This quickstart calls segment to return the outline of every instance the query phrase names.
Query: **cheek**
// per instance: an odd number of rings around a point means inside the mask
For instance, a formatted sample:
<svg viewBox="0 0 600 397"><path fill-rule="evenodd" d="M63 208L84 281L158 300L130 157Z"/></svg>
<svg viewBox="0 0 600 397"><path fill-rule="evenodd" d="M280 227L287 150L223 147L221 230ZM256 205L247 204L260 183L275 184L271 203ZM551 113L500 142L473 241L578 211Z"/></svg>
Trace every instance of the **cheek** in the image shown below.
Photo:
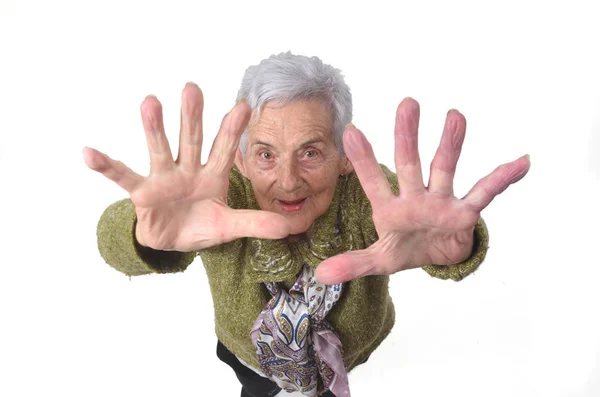
<svg viewBox="0 0 600 397"><path fill-rule="evenodd" d="M271 192L274 181L273 176L271 172L267 172L260 170L256 170L252 173L248 175L251 182L253 190L258 201L263 201L269 197Z"/></svg>
<svg viewBox="0 0 600 397"><path fill-rule="evenodd" d="M315 184L321 181L329 183L337 181L338 177L342 170L342 162L339 156L340 155L328 153L313 161L311 161L304 164L303 169Z"/></svg>
<svg viewBox="0 0 600 397"><path fill-rule="evenodd" d="M332 174L330 170L323 170L322 172L316 173L310 173L307 181L310 186L313 193L324 198L326 197L333 196L333 193L335 190L337 179L337 174Z"/></svg>

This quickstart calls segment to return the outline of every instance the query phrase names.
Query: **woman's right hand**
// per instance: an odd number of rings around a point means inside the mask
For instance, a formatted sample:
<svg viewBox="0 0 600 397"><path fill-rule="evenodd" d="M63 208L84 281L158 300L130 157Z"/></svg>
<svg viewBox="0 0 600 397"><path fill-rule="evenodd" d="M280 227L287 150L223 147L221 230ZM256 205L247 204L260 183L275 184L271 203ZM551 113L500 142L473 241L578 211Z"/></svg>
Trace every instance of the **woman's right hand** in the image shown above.
<svg viewBox="0 0 600 397"><path fill-rule="evenodd" d="M128 192L135 207L137 217L136 238L140 244L157 250L190 252L217 245L244 237L279 239L288 236L291 227L283 216L272 212L248 210L233 210L227 206L228 177L242 133L249 122L251 111L246 101L239 102L224 118L206 163L201 165L203 96L199 86L189 82L182 92L181 123L178 159L173 161L170 146L164 131L161 103L153 96L148 96L141 105L142 119L151 160L151 171L148 177L141 176L123 164L94 149L84 147L83 154L86 165L116 183Z"/></svg>

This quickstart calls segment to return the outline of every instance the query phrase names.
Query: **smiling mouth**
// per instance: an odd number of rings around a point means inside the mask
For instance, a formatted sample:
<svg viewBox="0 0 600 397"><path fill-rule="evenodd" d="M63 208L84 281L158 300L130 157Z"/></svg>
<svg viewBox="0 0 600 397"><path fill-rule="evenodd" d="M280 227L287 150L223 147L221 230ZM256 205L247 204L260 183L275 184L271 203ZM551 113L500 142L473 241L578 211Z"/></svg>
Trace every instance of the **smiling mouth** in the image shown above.
<svg viewBox="0 0 600 397"><path fill-rule="evenodd" d="M306 201L306 197L302 199L294 200L293 201L281 200L277 200L284 211L289 212L293 212L300 211L303 207Z"/></svg>

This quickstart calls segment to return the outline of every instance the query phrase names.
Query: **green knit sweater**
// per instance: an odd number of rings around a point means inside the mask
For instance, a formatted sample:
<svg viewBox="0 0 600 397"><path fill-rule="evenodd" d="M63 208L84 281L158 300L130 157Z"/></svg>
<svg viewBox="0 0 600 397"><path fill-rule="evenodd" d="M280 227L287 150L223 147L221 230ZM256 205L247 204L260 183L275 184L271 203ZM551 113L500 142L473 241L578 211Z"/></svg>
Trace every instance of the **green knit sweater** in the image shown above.
<svg viewBox="0 0 600 397"><path fill-rule="evenodd" d="M97 234L100 254L109 265L129 276L153 273L182 272L199 254L205 267L213 298L216 336L237 357L259 369L255 349L250 338L251 328L270 296L263 283L268 281L281 282L288 287L292 285L304 264L315 267L324 259L346 251L366 248L378 240L371 214L371 207L355 173L339 178L332 202L326 213L316 220L309 239L293 243L286 243L282 240L244 238L197 252L184 253L172 251L159 251L140 246L135 240L136 213L131 200L126 199L115 202L104 211L98 223ZM326 318L337 331L343 344L345 365L348 371L364 361L390 333L395 321L395 311L388 289L389 276L369 276L347 282L342 296ZM434 277L459 281L475 270L484 259L488 246L488 236L485 224L481 218L475 228L475 243L471 257L461 264L446 266L424 266L424 270ZM228 205L235 209L259 209L250 183L234 165L229 177ZM396 175L382 165L394 193L399 193Z"/></svg>

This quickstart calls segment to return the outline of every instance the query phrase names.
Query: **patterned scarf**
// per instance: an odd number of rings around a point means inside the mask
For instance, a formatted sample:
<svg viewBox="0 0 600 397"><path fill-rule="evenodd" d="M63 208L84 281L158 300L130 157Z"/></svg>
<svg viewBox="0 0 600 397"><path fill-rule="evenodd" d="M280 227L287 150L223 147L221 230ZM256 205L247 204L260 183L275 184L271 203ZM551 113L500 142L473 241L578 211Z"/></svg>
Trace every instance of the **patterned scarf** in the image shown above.
<svg viewBox="0 0 600 397"><path fill-rule="evenodd" d="M272 296L253 325L250 337L257 350L258 361L263 373L283 389L289 392L298 391L307 397L317 397L320 382L338 397L350 397L347 374L343 360L341 341L330 324L325 321L326 316L341 296L342 284L327 286L317 282L312 268L305 264L295 283L288 292L275 282L264 283Z"/></svg>

